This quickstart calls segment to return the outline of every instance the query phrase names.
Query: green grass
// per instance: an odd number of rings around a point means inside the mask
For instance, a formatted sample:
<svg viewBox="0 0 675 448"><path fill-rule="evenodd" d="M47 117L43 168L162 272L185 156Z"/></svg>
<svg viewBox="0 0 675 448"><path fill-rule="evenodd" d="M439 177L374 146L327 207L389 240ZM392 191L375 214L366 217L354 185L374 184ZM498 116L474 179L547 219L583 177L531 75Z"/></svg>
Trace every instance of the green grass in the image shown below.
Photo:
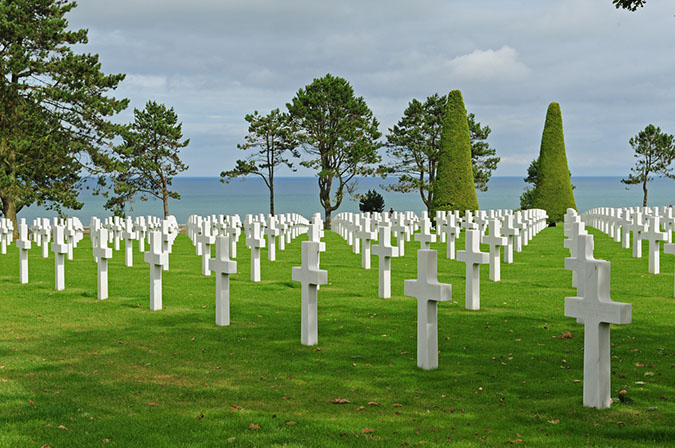
<svg viewBox="0 0 675 448"><path fill-rule="evenodd" d="M43 259L39 248L30 250L30 284L18 284L18 251L14 245L0 259L0 447L72 447L371 446L387 447L419 443L460 446L503 446L510 441L528 446L667 446L675 437L675 404L673 256L662 256L662 275L647 274L647 258L632 259L629 251L596 231L596 257L612 261L612 299L633 304L633 324L612 327L612 395L625 388L635 403L597 410L582 407L582 366L583 328L563 315L564 297L574 295L570 272L562 269L565 255L561 227L544 229L509 265L502 265L502 282L489 283L487 265L481 268L481 311L464 310L464 264L444 259L445 245L434 244L439 251L439 280L452 284L454 301L439 304L439 369L425 372L416 367L416 301L403 295L403 279L416 278L415 243L408 243L406 257L392 260L392 300L377 299L377 259L370 271L360 269L360 259L337 234L326 232L327 251L321 255L321 267L328 270L329 284L319 290L319 348L300 345L300 287L291 280L291 267L299 265L302 236L277 254L278 262L262 261L262 283L249 283L249 253L240 239L237 275L231 276L231 327L214 326L215 277L201 277L201 260L184 234L177 237L164 280L164 311L149 311L149 269L135 249L135 267L123 267L123 251L116 252L110 263L110 299L96 300L96 268L87 238L79 244L73 261L66 261L66 291L53 291L53 258ZM350 400L349 404L331 404L337 396ZM572 339L559 337L569 330Z"/></svg>

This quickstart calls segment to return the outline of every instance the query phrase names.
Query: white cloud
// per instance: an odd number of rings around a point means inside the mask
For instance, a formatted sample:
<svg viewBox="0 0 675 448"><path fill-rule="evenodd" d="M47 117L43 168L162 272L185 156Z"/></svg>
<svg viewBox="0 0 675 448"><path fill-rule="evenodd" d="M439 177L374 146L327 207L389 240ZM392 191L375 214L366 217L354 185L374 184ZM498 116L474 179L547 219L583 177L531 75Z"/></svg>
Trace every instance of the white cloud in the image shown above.
<svg viewBox="0 0 675 448"><path fill-rule="evenodd" d="M471 53L456 57L448 62L449 68L454 79L465 81L498 82L519 80L530 74L531 70L524 64L518 60L518 52L509 46L505 45L497 50L475 50Z"/></svg>

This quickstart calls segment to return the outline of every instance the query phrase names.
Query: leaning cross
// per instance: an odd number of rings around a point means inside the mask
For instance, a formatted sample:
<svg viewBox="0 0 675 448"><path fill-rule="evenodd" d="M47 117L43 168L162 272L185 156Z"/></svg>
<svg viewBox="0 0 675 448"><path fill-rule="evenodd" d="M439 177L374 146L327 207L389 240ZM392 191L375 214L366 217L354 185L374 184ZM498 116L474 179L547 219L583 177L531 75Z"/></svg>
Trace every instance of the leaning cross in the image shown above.
<svg viewBox="0 0 675 448"><path fill-rule="evenodd" d="M584 291L584 297L565 297L565 316L579 318L583 320L585 326L584 343L584 369L583 402L584 406L596 408L606 408L610 406L611 365L610 358L610 324L626 324L631 323L632 304L613 302L609 296L610 287L610 263L602 260L593 260L586 263L583 275Z"/></svg>
<svg viewBox="0 0 675 448"><path fill-rule="evenodd" d="M216 245L216 254L215 258L210 258L208 262L208 268L212 271L216 273L216 303L215 307L216 313L216 325L221 326L226 326L230 324L230 306L229 275L237 273L237 262L229 259L229 240L228 236L218 236L215 241Z"/></svg>
<svg viewBox="0 0 675 448"><path fill-rule="evenodd" d="M417 279L404 280L404 295L414 297L418 300L417 333L417 366L426 370L438 368L438 317L437 313L439 301L449 301L452 297L452 285L438 282L437 277L437 250L421 249L417 251Z"/></svg>
<svg viewBox="0 0 675 448"><path fill-rule="evenodd" d="M457 260L466 263L466 278L465 305L468 310L480 310L480 264L485 264L489 263L489 254L480 251L480 246L479 242L480 232L478 229L467 229L465 239L465 250L457 251Z"/></svg>

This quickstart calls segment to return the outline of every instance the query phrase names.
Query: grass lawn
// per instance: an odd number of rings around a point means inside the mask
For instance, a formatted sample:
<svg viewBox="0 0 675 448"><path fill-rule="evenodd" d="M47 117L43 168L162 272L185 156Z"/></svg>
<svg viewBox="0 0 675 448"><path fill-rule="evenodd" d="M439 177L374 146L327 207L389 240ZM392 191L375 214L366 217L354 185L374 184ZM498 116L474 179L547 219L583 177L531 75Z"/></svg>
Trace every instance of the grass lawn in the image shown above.
<svg viewBox="0 0 675 448"><path fill-rule="evenodd" d="M307 347L300 345L300 284L291 281L291 267L300 265L301 236L277 254L277 262L262 261L262 283L249 282L249 252L240 238L237 261L240 274L231 276L231 327L216 327L214 313L215 276L201 276L201 261L185 234L177 237L170 259L170 270L163 273L163 311L149 311L149 268L136 248L134 267L123 267L123 249L110 260L110 299L96 300L96 268L87 236L75 251L75 260L66 262L66 291L54 292L54 258L43 259L35 243L30 252L30 284L18 283L18 251L13 244L0 259L0 447L52 447L393 446L406 445L503 446L511 443L529 446L671 446L675 437L675 300L673 296L674 256L662 256L662 275L648 275L646 246L643 259L631 259L631 252L595 230L595 256L612 262L612 299L633 304L633 324L612 327L612 397L624 388L633 404L616 404L604 411L582 407L583 327L563 315L564 297L574 295L570 272L565 270L562 227L544 229L509 265L502 264L502 282L488 282L488 266L481 267L481 311L464 310L464 263L445 260L445 244L431 246L439 251L439 281L453 284L453 301L439 304L439 369L425 372L416 367L416 299L403 296L403 280L416 278L416 242L407 243L405 257L392 260L392 299L377 298L377 258L371 270L361 270L360 259L337 234L327 231L321 261L330 283L319 290L319 346ZM568 330L573 338L560 338ZM338 397L349 402L333 404Z"/></svg>

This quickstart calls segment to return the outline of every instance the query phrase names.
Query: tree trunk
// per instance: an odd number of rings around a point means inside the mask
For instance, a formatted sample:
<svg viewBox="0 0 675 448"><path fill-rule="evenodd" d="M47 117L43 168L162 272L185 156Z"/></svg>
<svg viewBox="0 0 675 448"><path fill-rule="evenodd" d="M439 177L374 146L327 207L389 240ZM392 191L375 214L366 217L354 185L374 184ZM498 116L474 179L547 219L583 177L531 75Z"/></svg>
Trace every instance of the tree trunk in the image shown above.
<svg viewBox="0 0 675 448"><path fill-rule="evenodd" d="M3 196L2 200L3 206L3 211L4 217L11 220L13 224L14 230L14 239L18 238L19 229L18 224L16 206L16 201L14 198Z"/></svg>
<svg viewBox="0 0 675 448"><path fill-rule="evenodd" d="M332 212L331 207L324 207L325 211L324 229L329 230L331 230L331 214Z"/></svg>
<svg viewBox="0 0 675 448"><path fill-rule="evenodd" d="M164 219L168 218L169 214L168 205L168 199L167 195L164 195L163 198L164 217Z"/></svg>
<svg viewBox="0 0 675 448"><path fill-rule="evenodd" d="M270 202L270 213L273 217L275 215L274 198L274 187L273 172L270 172L269 177Z"/></svg>
<svg viewBox="0 0 675 448"><path fill-rule="evenodd" d="M643 183L643 191L644 195L643 200L643 207L646 207L647 205L648 190L647 189L647 180L644 180Z"/></svg>

